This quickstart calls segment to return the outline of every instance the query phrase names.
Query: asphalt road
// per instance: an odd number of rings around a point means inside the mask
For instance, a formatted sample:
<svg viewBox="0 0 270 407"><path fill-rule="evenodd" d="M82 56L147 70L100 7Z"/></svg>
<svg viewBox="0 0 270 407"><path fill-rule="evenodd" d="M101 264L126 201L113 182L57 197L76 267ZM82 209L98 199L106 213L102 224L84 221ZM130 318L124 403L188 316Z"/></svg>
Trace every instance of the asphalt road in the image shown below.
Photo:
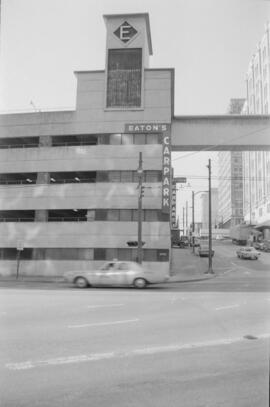
<svg viewBox="0 0 270 407"><path fill-rule="evenodd" d="M235 292L208 290L209 285L220 279L231 281L232 277L237 274L246 283L248 276L245 272L233 271L211 280L190 284L204 288L189 290L186 283L176 283L169 286L152 288L141 291L133 289L97 289L79 290L68 287L58 287L29 288L25 286L4 288L0 289L0 310L1 334L0 341L1 363L0 367L1 407L54 407L58 406L101 407L110 406L114 407L145 406L162 407L166 406L215 407L219 406L268 407L269 357L269 338L270 334L269 317L270 294L263 291L259 292L246 290Z"/></svg>

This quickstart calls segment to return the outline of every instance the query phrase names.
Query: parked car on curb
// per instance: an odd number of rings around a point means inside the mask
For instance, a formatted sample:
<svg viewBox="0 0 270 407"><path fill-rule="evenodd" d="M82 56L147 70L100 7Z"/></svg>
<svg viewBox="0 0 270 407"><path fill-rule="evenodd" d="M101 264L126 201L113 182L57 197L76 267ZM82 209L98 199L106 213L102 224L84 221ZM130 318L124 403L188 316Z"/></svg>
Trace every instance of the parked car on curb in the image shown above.
<svg viewBox="0 0 270 407"><path fill-rule="evenodd" d="M258 257L262 254L253 247L240 247L236 252L238 258L245 259L258 259Z"/></svg>
<svg viewBox="0 0 270 407"><path fill-rule="evenodd" d="M201 241L199 245L195 248L195 253L201 257L209 257L210 252L209 247L208 241ZM211 254L213 258L215 251L212 248Z"/></svg>
<svg viewBox="0 0 270 407"><path fill-rule="evenodd" d="M255 242L254 241L253 246L256 250L263 250L264 243L262 242Z"/></svg>
<svg viewBox="0 0 270 407"><path fill-rule="evenodd" d="M64 277L66 281L75 284L76 287L81 288L85 288L88 286L96 287L105 286L133 286L137 288L145 288L147 285L165 282L169 280L169 276L164 270L146 270L136 262L112 260L107 262L100 268L96 270L82 271L73 271L65 273Z"/></svg>

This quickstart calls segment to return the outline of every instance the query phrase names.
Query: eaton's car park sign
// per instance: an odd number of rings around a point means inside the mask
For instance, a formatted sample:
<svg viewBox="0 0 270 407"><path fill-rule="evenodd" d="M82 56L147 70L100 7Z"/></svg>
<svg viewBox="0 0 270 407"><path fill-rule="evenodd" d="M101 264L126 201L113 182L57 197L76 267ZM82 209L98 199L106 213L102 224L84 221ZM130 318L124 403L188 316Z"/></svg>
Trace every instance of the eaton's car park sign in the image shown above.
<svg viewBox="0 0 270 407"><path fill-rule="evenodd" d="M134 133L132 134L141 133L160 133L162 136L162 212L170 214L171 205L170 200L171 194L171 139L170 124L158 123L135 123L131 124L125 124L125 133Z"/></svg>

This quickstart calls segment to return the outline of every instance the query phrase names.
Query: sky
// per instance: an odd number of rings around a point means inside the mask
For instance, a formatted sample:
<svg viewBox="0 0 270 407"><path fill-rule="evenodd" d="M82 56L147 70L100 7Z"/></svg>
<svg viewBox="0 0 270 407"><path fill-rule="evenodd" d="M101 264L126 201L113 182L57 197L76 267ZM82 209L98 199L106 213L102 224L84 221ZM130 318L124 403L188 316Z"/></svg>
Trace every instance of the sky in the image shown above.
<svg viewBox="0 0 270 407"><path fill-rule="evenodd" d="M76 80L73 72L77 70L99 70L105 68L105 26L102 14L149 12L153 50L153 55L150 59L150 68L175 68L175 115L191 115L224 114L227 110L230 98L245 97L245 75L250 60L264 32L264 25L270 18L270 0L168 0L164 1L150 0L2 0L1 14L0 63L0 113L6 113L41 110L75 109ZM173 155L176 176L183 176L205 174L205 181L189 177L192 190L203 190L207 188L207 166L209 157L213 160L213 171L216 175L217 163L216 153L194 153L185 159L180 157L180 152Z"/></svg>

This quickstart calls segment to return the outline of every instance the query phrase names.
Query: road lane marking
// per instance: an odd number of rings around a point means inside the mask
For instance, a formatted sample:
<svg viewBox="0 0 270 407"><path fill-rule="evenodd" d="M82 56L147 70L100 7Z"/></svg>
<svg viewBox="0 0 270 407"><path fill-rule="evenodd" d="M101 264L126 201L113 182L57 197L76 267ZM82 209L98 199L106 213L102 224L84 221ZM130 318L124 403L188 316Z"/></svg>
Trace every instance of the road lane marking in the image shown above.
<svg viewBox="0 0 270 407"><path fill-rule="evenodd" d="M10 370L25 370L42 367L57 366L78 363L97 361L109 359L117 359L138 356L150 355L164 353L176 352L184 350L197 349L214 346L228 345L236 343L243 342L247 340L244 336L239 337L218 339L201 342L190 343L182 344L184 343L147 347L124 351L115 351L100 353L96 353L54 358L43 360L19 362L20 363L9 363L5 364L5 367ZM270 333L264 333L256 336L257 340L270 338Z"/></svg>
<svg viewBox="0 0 270 407"><path fill-rule="evenodd" d="M124 306L124 304L102 304L100 305L91 305L87 306L87 308L92 309L107 307L117 307Z"/></svg>
<svg viewBox="0 0 270 407"><path fill-rule="evenodd" d="M215 310L219 311L220 310L227 309L236 308L240 306L240 304L235 304L231 305L225 306L215 308Z"/></svg>
<svg viewBox="0 0 270 407"><path fill-rule="evenodd" d="M121 324L136 322L140 321L138 320L140 319L132 319L130 320L123 320L107 322L94 323L88 324L72 325L68 325L68 328L83 328L87 327L102 326L112 325Z"/></svg>

